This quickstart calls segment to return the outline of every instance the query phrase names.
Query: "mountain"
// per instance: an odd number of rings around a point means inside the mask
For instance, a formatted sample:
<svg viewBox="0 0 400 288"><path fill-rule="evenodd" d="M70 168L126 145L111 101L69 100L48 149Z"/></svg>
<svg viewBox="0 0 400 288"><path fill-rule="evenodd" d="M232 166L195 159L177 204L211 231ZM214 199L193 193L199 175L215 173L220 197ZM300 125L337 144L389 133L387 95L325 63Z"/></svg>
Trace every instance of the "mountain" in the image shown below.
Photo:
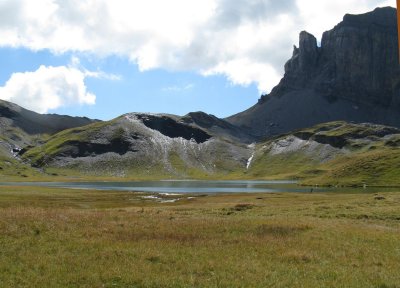
<svg viewBox="0 0 400 288"><path fill-rule="evenodd" d="M113 177L150 178L199 178L211 176L224 175L244 170L251 154L251 150L248 145L239 140L247 141L252 138L236 127L214 116L199 112L180 117L175 115L134 113L126 114L110 121L94 123L86 126L65 130L50 137L44 144L25 148L18 154L25 162L54 174L97 176L101 175Z"/></svg>
<svg viewBox="0 0 400 288"><path fill-rule="evenodd" d="M397 43L396 9L388 7L378 8L371 12L360 15L345 15L342 22L329 31L323 33L320 48L314 36L304 31L300 33L299 47L294 47L293 56L285 65L285 73L283 78L270 94L262 96L257 104L245 111L232 116L226 119L230 123L247 129L252 134L259 137L269 137L320 123L339 120L359 122L369 122L400 127L400 74Z"/></svg>
<svg viewBox="0 0 400 288"><path fill-rule="evenodd" d="M336 185L400 185L400 128L367 123L358 124L339 121L319 124L310 128L300 129L254 144L248 144L255 139L241 129L214 116L201 112L194 112L181 117L176 115L162 114L129 113L108 121L92 121L87 125L67 129L51 135L45 134L28 134L23 128L16 125L13 119L18 119L21 115L2 114L2 132L0 142L0 178L4 181L23 179L46 181L56 179L63 181L67 177L77 179L99 179L95 177L116 177L128 179L276 179L299 179L303 184ZM24 110L23 115L38 115L28 111ZM64 116L52 115L52 117L70 119ZM6 103L9 107L18 108L12 104ZM19 148L16 143L25 144Z"/></svg>
<svg viewBox="0 0 400 288"><path fill-rule="evenodd" d="M28 163L48 175L75 177L86 179L93 177L121 177L127 179L275 179L299 179L303 184L314 185L362 185L377 186L400 185L400 128L367 123L356 124L339 121L320 124L306 129L301 129L255 144L247 145L213 133L214 129L206 130L193 122L188 115L182 117L164 114L128 113L110 121L94 123L86 126L70 129L57 133L46 140L44 144L25 148L18 155L23 163Z"/></svg>

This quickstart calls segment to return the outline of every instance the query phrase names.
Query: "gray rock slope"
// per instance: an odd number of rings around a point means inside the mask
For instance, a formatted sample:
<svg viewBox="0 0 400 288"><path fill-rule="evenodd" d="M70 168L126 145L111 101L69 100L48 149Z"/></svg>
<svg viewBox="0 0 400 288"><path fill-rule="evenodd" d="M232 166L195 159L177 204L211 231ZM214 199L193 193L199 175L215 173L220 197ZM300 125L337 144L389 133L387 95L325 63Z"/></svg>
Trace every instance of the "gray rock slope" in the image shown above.
<svg viewBox="0 0 400 288"><path fill-rule="evenodd" d="M247 161L251 154L251 148L245 143L241 144L238 140L249 137L230 124L211 115L198 112L181 117L165 114L154 114L130 113L109 121L96 123L82 127L66 130L56 134L49 139L42 145L23 150L21 154L24 160L37 167L58 169L81 173L88 175L103 175L125 177L198 177L220 174L225 174L245 169Z"/></svg>

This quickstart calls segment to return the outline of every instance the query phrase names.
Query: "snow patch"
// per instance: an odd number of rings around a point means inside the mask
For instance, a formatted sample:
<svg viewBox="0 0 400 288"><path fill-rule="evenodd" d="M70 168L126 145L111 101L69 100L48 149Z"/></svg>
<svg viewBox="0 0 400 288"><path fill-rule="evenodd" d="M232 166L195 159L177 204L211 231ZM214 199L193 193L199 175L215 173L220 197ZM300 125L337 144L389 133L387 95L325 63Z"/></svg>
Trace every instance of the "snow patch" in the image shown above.
<svg viewBox="0 0 400 288"><path fill-rule="evenodd" d="M150 195L151 196L143 196L140 198L147 199L155 199L159 200L160 198L159 197Z"/></svg>
<svg viewBox="0 0 400 288"><path fill-rule="evenodd" d="M181 199L172 199L170 200L161 200L158 202L163 203L173 203L178 201L179 200Z"/></svg>
<svg viewBox="0 0 400 288"><path fill-rule="evenodd" d="M147 196L141 196L142 199L153 200L154 200L160 203L173 203L178 201L182 198L168 199L161 198L155 195L149 195ZM157 195L179 195L181 194L164 193L160 193Z"/></svg>

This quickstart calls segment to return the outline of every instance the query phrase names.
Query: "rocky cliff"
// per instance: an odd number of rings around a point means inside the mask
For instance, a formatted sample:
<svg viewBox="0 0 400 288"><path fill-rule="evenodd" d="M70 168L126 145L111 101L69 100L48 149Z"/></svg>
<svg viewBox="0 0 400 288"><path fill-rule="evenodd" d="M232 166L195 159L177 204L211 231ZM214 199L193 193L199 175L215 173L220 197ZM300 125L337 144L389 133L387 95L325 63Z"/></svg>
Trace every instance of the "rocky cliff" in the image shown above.
<svg viewBox="0 0 400 288"><path fill-rule="evenodd" d="M342 22L329 31L324 33L319 47L314 36L304 31L300 33L299 47L294 47L293 56L285 65L285 75L278 85L267 95L262 96L257 104L244 112L232 116L227 119L230 123L246 128L252 133L260 137L270 136L328 121L342 120L358 122L370 122L396 126L400 127L400 69L397 48L397 38L396 11L393 7L378 8L371 12L360 15L345 15Z"/></svg>

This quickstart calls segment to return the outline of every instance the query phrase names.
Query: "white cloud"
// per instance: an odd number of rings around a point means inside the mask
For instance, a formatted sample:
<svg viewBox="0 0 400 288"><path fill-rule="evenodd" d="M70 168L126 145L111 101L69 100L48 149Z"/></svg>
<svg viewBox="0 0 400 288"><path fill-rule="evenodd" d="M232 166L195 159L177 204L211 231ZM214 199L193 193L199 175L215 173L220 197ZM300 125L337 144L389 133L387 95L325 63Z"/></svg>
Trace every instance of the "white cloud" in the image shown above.
<svg viewBox="0 0 400 288"><path fill-rule="evenodd" d="M92 71L88 70L82 65L81 64L80 59L77 57L73 56L71 58L69 67L72 68L76 69L82 72L85 78L86 77L95 78L108 80L113 81L117 81L122 80L122 76L121 75L111 74L100 70L96 71Z"/></svg>
<svg viewBox="0 0 400 288"><path fill-rule="evenodd" d="M181 92L191 90L196 86L192 83L188 83L190 84L180 85L174 85L163 88L162 91L167 92Z"/></svg>
<svg viewBox="0 0 400 288"><path fill-rule="evenodd" d="M2 88L0 86L0 99L13 102L25 108L41 113L64 106L79 104L94 104L96 99L95 95L87 91L84 81L86 76L85 73L75 68L62 66L58 67L52 67L40 66L39 69L33 72L14 73Z"/></svg>
<svg viewBox="0 0 400 288"><path fill-rule="evenodd" d="M130 0L0 0L0 46L25 47L35 50L50 49L56 53L62 53L66 51L80 51L92 53L99 56L118 55L125 57L138 64L141 70L160 68L171 70L190 70L208 75L217 73L226 75L233 83L244 85L255 82L261 90L270 90L282 75L284 62L290 57L293 44L297 44L299 31L307 30L319 38L322 32L331 28L340 21L345 13L360 13L368 11L378 6L395 6L395 1L383 0L262 0Z"/></svg>

